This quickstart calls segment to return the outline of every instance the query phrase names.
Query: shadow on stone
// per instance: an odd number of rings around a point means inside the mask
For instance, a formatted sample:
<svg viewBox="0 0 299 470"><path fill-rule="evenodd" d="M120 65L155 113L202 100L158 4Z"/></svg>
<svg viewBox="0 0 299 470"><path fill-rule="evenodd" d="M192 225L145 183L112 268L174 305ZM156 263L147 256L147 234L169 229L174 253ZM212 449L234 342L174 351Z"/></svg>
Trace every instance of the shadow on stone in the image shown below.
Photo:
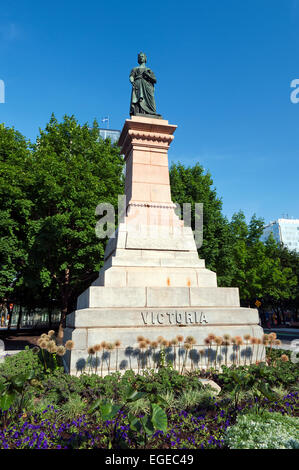
<svg viewBox="0 0 299 470"><path fill-rule="evenodd" d="M76 363L76 368L77 372L81 372L85 369L86 365L86 360L84 358L80 358Z"/></svg>
<svg viewBox="0 0 299 470"><path fill-rule="evenodd" d="M124 360L121 361L119 366L120 370L123 370L128 368L128 361Z"/></svg>

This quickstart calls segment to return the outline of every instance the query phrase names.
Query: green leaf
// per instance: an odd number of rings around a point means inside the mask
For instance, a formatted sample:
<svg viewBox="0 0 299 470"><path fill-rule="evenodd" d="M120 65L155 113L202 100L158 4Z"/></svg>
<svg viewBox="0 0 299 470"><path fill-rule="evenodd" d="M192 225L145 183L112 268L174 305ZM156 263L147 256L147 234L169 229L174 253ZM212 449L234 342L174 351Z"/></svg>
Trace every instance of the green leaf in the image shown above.
<svg viewBox="0 0 299 470"><path fill-rule="evenodd" d="M142 425L140 419L136 417L136 416L131 413L129 413L127 417L130 425L130 429L137 432L140 432L142 428Z"/></svg>
<svg viewBox="0 0 299 470"><path fill-rule="evenodd" d="M278 397L278 396L274 391L270 389L270 387L268 383L264 384L265 383L261 383L257 385L257 388L268 400L273 401L277 399Z"/></svg>
<svg viewBox="0 0 299 470"><path fill-rule="evenodd" d="M167 416L165 412L160 406L156 404L151 404L152 410L152 415L151 417L153 425L157 430L161 430L166 433L168 423Z"/></svg>
<svg viewBox="0 0 299 470"><path fill-rule="evenodd" d="M89 414L93 413L100 405L102 403L102 399L97 399L91 406L88 411Z"/></svg>
<svg viewBox="0 0 299 470"><path fill-rule="evenodd" d="M7 411L11 406L15 400L16 398L16 394L14 393L6 393L0 397L0 409L3 411Z"/></svg>
<svg viewBox="0 0 299 470"><path fill-rule="evenodd" d="M127 399L128 402L135 401L136 401L144 397L145 393L143 392L139 392L135 390L134 390Z"/></svg>
<svg viewBox="0 0 299 470"><path fill-rule="evenodd" d="M140 419L140 420L142 424L143 429L146 434L150 436L151 435L153 434L155 430L154 427L151 416L145 416ZM157 406L156 404L155 406Z"/></svg>
<svg viewBox="0 0 299 470"><path fill-rule="evenodd" d="M120 409L121 407L120 405L116 405L111 403L112 402L102 402L100 405L101 416L104 421L113 419L116 415Z"/></svg>

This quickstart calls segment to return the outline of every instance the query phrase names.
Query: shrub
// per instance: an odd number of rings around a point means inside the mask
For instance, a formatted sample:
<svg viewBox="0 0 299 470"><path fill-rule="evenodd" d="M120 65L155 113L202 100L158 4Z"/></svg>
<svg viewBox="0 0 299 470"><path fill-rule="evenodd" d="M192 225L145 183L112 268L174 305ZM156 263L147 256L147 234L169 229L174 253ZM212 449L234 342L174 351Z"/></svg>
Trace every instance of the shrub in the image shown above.
<svg viewBox="0 0 299 470"><path fill-rule="evenodd" d="M225 435L225 443L232 449L290 449L299 448L299 419L278 413L265 412L260 415L251 413L239 416L235 425L228 428Z"/></svg>
<svg viewBox="0 0 299 470"><path fill-rule="evenodd" d="M13 376L25 373L27 373L29 370L34 372L35 377L42 375L42 367L39 360L37 353L32 349L30 349L27 345L24 350L18 353L11 356L7 356L2 364L0 364L0 381L2 376Z"/></svg>

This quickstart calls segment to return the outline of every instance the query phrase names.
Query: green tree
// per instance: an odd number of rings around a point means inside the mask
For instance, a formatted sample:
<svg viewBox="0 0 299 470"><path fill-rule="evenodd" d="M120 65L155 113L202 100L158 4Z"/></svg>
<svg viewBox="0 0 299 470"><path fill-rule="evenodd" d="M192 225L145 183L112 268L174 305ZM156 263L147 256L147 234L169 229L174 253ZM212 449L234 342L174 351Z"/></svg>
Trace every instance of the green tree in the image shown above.
<svg viewBox="0 0 299 470"><path fill-rule="evenodd" d="M186 167L181 163L170 165L170 177L172 200L177 203L182 207L184 203L191 203L191 223L193 231L195 227L195 203L203 203L203 242L198 251L201 258L205 259L207 268L217 272L218 285L222 286L226 286L230 285L232 278L232 258L231 254L232 242L230 227L228 221L222 214L222 201L217 196L210 173L204 173L203 167L197 163L192 167Z"/></svg>
<svg viewBox="0 0 299 470"><path fill-rule="evenodd" d="M23 282L28 290L35 293L39 292L38 299L44 298L48 304L49 296L61 310L61 329L65 326L66 315L74 309L77 297L95 279L102 264L106 240L98 239L95 233L97 218L94 211L99 203L106 202L116 205L118 194L123 194L123 160L117 147L112 145L108 140L104 141L99 138L99 129L96 120L91 130L87 124L80 126L74 117L65 116L60 124L53 114L44 131L42 130L32 150L33 163L31 195L33 206L29 230L30 234L30 245L28 249L28 263L23 273Z"/></svg>
<svg viewBox="0 0 299 470"><path fill-rule="evenodd" d="M284 312L288 307L295 308L294 301L297 300L297 310L298 308L298 257L294 252L293 254L276 242L271 234L265 244L266 255L268 263L267 263L263 279L264 291L264 302L277 313L280 321L285 320L284 316Z"/></svg>
<svg viewBox="0 0 299 470"><path fill-rule="evenodd" d="M4 123L0 125L0 228L1 232L0 247L0 299L3 304L5 299L11 299L22 270L26 263L27 257L27 237L29 220L32 206L32 202L28 196L28 188L30 185L32 162L31 154L25 139L20 133L12 128L5 127Z"/></svg>

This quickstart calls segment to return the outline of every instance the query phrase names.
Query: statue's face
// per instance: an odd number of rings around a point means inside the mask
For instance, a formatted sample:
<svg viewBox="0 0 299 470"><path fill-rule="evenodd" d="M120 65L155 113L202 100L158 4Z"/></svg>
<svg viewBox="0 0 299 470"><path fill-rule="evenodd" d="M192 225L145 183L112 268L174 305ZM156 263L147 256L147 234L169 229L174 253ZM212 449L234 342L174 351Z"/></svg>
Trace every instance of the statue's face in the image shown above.
<svg viewBox="0 0 299 470"><path fill-rule="evenodd" d="M144 53L140 53L138 56L138 63L141 64L146 62L146 57Z"/></svg>

